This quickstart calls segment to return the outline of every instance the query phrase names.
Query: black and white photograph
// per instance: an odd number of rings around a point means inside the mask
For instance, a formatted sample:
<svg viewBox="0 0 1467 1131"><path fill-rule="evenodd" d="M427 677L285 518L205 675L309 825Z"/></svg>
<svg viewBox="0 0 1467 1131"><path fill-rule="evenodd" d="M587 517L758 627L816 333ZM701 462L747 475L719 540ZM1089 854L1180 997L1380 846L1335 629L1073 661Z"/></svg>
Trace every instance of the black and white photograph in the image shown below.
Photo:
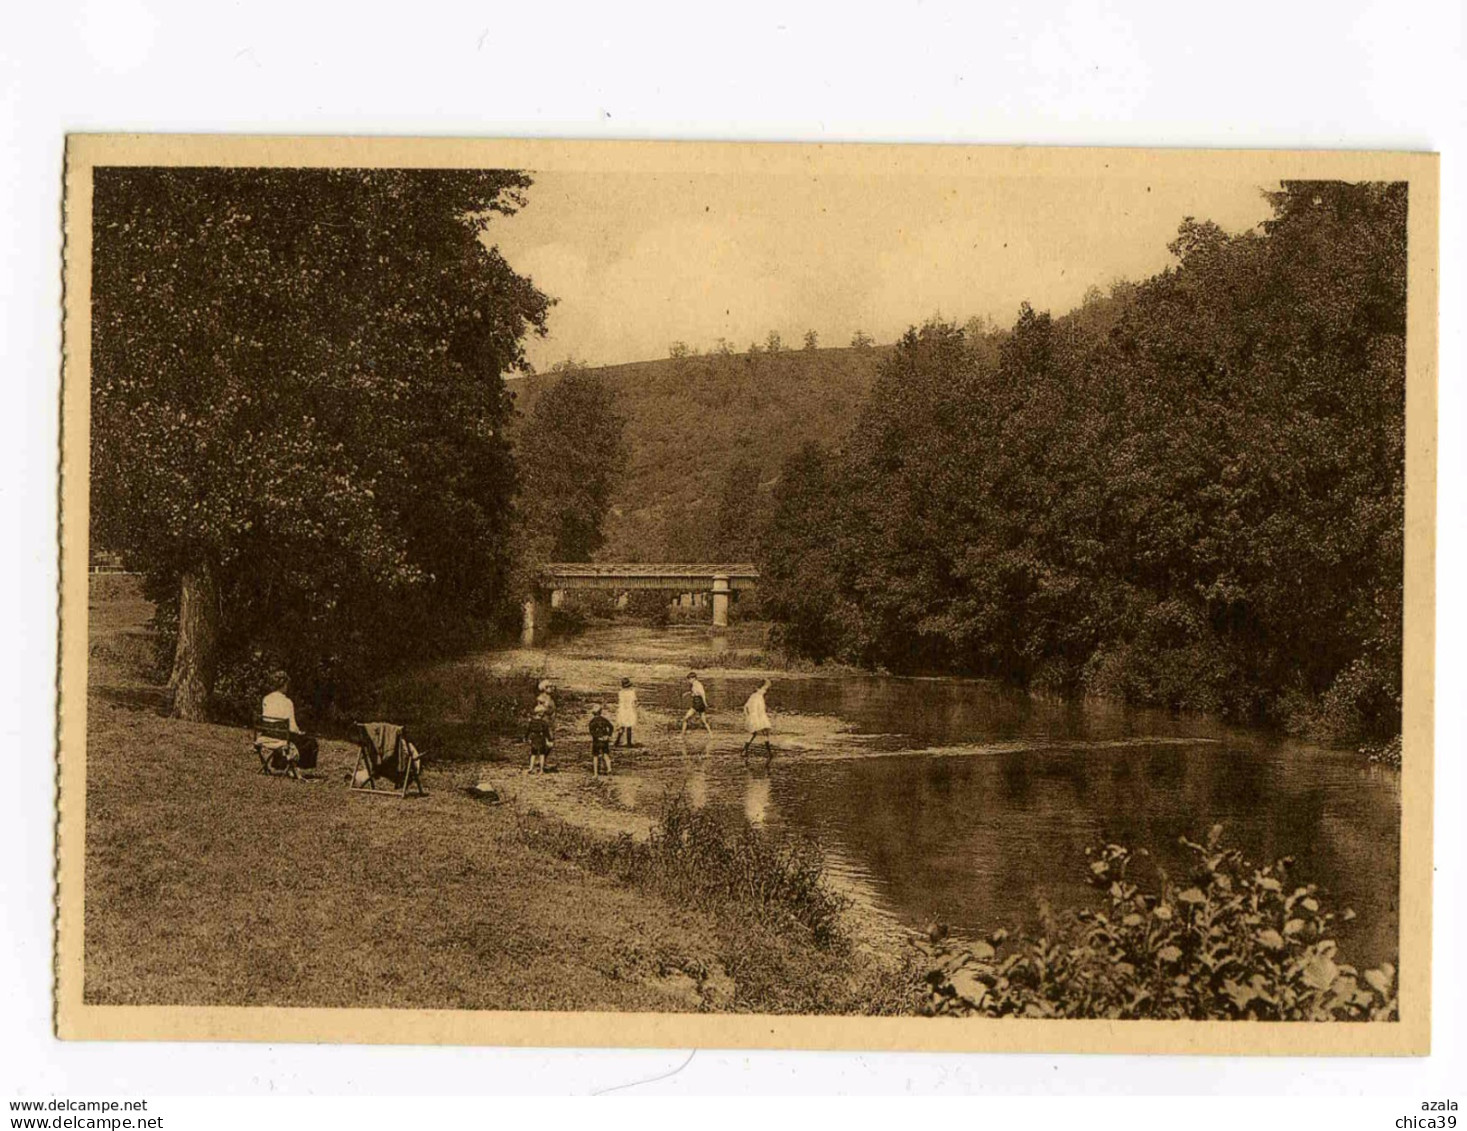
<svg viewBox="0 0 1467 1131"><path fill-rule="evenodd" d="M68 162L68 323L63 505L61 1035L311 1039L638 1044L651 1029L753 1045L1075 1049L1103 1038L1137 1050L1412 1051L1426 1039L1430 863L1430 562L1410 534L1433 516L1436 163L1430 155L639 144L384 142L73 137Z"/></svg>

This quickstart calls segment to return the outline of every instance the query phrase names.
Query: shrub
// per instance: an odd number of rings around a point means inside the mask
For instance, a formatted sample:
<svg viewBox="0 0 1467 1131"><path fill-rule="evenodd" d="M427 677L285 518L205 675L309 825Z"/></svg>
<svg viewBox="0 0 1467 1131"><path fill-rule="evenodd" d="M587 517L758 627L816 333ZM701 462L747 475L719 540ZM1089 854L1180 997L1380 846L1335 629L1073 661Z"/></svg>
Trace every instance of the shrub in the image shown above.
<svg viewBox="0 0 1467 1131"><path fill-rule="evenodd" d="M1361 752L1373 763L1383 764L1398 769L1402 767L1402 736L1398 733L1394 738L1384 744L1368 744L1360 748Z"/></svg>
<svg viewBox="0 0 1467 1131"><path fill-rule="evenodd" d="M472 723L491 733L514 734L522 727L535 702L538 673L523 670L493 675L473 660L457 660L411 669L382 682L359 706L363 716L371 715L420 726L429 723Z"/></svg>
<svg viewBox="0 0 1467 1131"><path fill-rule="evenodd" d="M667 624L669 619L669 598L666 592L655 590L632 590L628 596L627 604L622 613L629 619L641 620L658 627Z"/></svg>
<svg viewBox="0 0 1467 1131"><path fill-rule="evenodd" d="M641 842L625 835L612 841L565 825L526 827L527 838L553 850L556 855L704 910L719 911L734 903L748 915L771 926L798 927L819 947L842 942L839 920L848 902L826 884L823 854L816 842L764 831L746 823L735 827L677 797L665 802L650 837Z"/></svg>
<svg viewBox="0 0 1467 1131"><path fill-rule="evenodd" d="M913 1015L919 1008L923 986L912 964L879 961L851 946L839 923L847 902L826 885L822 852L815 843L743 825L728 824L678 798L665 803L650 839L640 842L626 835L612 840L550 817L522 820L521 835L532 847L654 894L675 906L693 908L710 916L718 939L718 961L734 982L731 1009L763 1013L810 1014Z"/></svg>
<svg viewBox="0 0 1467 1131"><path fill-rule="evenodd" d="M1390 963L1363 973L1339 960L1331 931L1337 915L1323 909L1320 892L1312 885L1289 887L1290 858L1258 869L1238 851L1222 847L1220 824L1200 844L1181 838L1194 857L1187 881L1177 885L1158 867L1150 884L1139 883L1135 873L1148 854L1111 843L1089 850L1089 880L1108 897L1104 909L1044 914L1037 938L998 931L974 943L951 942L939 927L918 947L926 961L927 1013L994 1016L1259 1020L1396 1020L1396 971Z"/></svg>

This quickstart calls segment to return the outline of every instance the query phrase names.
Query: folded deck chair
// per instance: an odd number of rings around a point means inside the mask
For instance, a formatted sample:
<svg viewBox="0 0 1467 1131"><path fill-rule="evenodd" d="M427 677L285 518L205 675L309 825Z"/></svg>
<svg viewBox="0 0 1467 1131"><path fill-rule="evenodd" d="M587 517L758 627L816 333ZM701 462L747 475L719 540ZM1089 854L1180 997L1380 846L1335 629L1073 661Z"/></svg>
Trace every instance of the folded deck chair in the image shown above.
<svg viewBox="0 0 1467 1131"><path fill-rule="evenodd" d="M394 792L405 799L410 785L416 783L418 794L425 795L421 777L422 756L409 739L406 728L386 722L356 723L357 740L360 752L352 778L352 789L377 792L377 781L389 783L391 787L380 792L384 796ZM366 777L358 783L364 771Z"/></svg>
<svg viewBox="0 0 1467 1131"><path fill-rule="evenodd" d="M289 719L266 716L258 716L256 724L256 734L253 745L261 764L261 773L273 776L289 776L294 766L294 753L291 743Z"/></svg>

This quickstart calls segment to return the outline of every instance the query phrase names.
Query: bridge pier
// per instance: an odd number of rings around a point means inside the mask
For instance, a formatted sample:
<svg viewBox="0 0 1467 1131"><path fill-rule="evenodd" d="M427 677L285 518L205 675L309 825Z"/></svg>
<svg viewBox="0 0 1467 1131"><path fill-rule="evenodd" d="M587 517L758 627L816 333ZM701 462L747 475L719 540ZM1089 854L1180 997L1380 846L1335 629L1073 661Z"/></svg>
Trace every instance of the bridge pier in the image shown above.
<svg viewBox="0 0 1467 1131"><path fill-rule="evenodd" d="M522 607L522 620L521 643L522 647L530 648L535 646L538 608L538 600L532 596L524 601Z"/></svg>
<svg viewBox="0 0 1467 1131"><path fill-rule="evenodd" d="M578 563L548 563L541 568L533 598L524 601L522 640L527 647L544 634L546 610L563 608L569 590L606 590L619 609L628 607L630 591L663 590L673 610L710 609L714 639L721 637L729 622L729 605L738 593L757 584L759 573L752 563Z"/></svg>
<svg viewBox="0 0 1467 1131"><path fill-rule="evenodd" d="M730 577L726 574L716 574L713 578L712 603L712 624L715 629L726 628L728 624L728 617L730 586Z"/></svg>

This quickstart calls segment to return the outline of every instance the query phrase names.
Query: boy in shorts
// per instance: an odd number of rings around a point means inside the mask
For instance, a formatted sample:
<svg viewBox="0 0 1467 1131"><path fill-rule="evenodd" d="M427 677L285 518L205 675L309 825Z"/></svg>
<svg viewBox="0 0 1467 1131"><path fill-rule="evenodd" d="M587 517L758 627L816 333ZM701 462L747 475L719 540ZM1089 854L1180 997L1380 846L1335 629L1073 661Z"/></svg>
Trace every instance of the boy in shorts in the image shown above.
<svg viewBox="0 0 1467 1131"><path fill-rule="evenodd" d="M613 731L612 723L605 717L602 705L596 705L589 722L589 730L591 741L593 776L598 776L603 763L608 776L612 771L610 749L610 741Z"/></svg>
<svg viewBox="0 0 1467 1131"><path fill-rule="evenodd" d="M530 759L528 772L532 774L538 769L541 774L545 774L547 755L554 747L552 725L545 707L537 703L526 731L526 737L530 745Z"/></svg>
<svg viewBox="0 0 1467 1131"><path fill-rule="evenodd" d="M681 732L685 737L689 721L696 719L701 722L710 737L712 733L707 716L708 705L706 691L697 676L696 672L689 672L687 678L690 687L691 699L691 706L684 716L682 722Z"/></svg>

